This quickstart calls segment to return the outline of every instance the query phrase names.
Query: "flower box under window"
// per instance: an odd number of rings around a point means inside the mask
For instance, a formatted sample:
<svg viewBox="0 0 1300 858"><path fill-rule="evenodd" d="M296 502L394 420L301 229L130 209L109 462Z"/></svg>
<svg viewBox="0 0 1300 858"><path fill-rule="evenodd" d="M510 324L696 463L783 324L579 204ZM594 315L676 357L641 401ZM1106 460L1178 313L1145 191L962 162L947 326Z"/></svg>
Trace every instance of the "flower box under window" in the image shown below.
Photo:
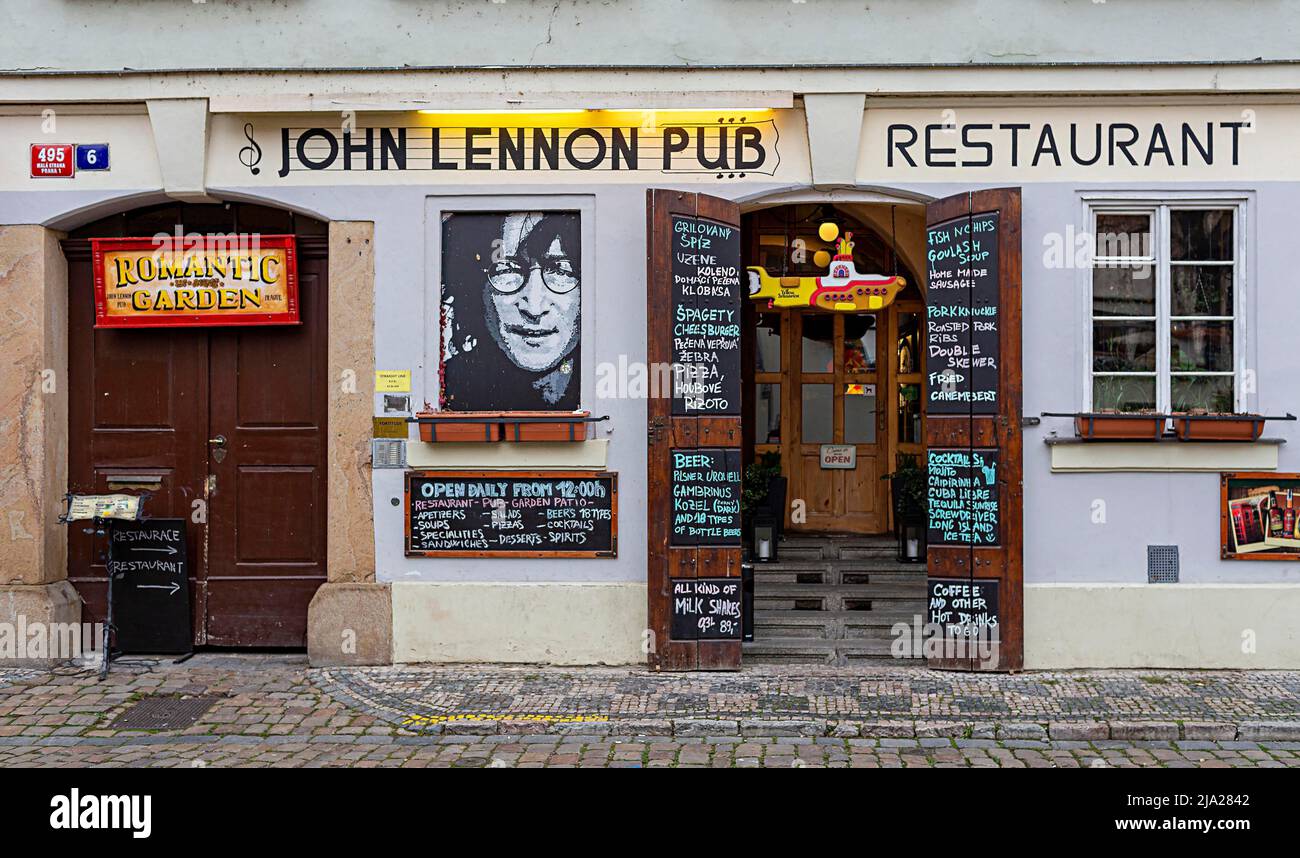
<svg viewBox="0 0 1300 858"><path fill-rule="evenodd" d="M579 442L587 440L587 423L608 419L606 417L592 418L589 411L558 412L549 411L474 412L423 411L417 414L421 441L432 442Z"/></svg>

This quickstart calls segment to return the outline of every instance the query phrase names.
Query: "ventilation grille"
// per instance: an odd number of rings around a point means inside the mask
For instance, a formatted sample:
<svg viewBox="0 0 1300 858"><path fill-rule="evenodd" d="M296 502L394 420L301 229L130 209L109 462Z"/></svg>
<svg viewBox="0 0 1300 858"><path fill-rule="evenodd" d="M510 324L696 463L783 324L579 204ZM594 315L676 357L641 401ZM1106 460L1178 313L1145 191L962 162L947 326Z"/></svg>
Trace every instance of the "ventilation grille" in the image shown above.
<svg viewBox="0 0 1300 858"><path fill-rule="evenodd" d="M1179 554L1177 545L1147 545L1147 565L1148 583L1177 583L1179 579Z"/></svg>
<svg viewBox="0 0 1300 858"><path fill-rule="evenodd" d="M405 468L407 463L407 449L405 440L387 439L372 439L372 467L376 469L396 469Z"/></svg>

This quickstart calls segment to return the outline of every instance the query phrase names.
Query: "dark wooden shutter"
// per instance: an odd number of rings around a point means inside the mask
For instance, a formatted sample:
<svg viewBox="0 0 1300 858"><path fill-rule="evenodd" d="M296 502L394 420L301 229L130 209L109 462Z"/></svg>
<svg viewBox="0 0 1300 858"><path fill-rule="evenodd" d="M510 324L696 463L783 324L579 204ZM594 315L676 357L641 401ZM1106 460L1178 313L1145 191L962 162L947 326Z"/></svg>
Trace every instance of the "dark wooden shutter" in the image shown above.
<svg viewBox="0 0 1300 858"><path fill-rule="evenodd" d="M995 214L997 219L996 276L998 366L996 377L970 378L955 384L958 390L997 385L994 402L935 403L932 399L934 373L944 370L945 358L928 358L926 369L927 449L996 450L999 517L996 544L928 546L928 574L930 579L960 579L998 582L999 648L996 670L1017 671L1023 666L1023 512L1021 301L1021 195L1018 187L964 193L930 203L927 208L927 245L931 245L945 224L957 230ZM967 300L973 309L994 299L977 289L949 290L946 300ZM973 670L981 667L978 658L931 660L931 666ZM939 300L932 284L935 269L945 263L931 260L926 304L932 309ZM969 331L959 339L969 354L972 343ZM938 344L927 338L930 348Z"/></svg>
<svg viewBox="0 0 1300 858"><path fill-rule="evenodd" d="M736 670L741 664L741 640L672 640L672 579L703 578L728 578L740 583L741 545L670 545L672 530L671 458L673 449L723 448L738 469L741 442L739 380L737 376L734 406L726 413L707 416L674 415L673 400L663 392L651 390L648 406L648 618L653 637L648 655L649 666L656 670ZM647 275L648 361L652 368L670 365L673 360L674 297L672 267L674 217L700 219L739 230L739 208L735 203L701 194L651 189L647 194L648 271ZM740 269L738 233L734 264ZM736 292L736 310L740 310L740 292Z"/></svg>

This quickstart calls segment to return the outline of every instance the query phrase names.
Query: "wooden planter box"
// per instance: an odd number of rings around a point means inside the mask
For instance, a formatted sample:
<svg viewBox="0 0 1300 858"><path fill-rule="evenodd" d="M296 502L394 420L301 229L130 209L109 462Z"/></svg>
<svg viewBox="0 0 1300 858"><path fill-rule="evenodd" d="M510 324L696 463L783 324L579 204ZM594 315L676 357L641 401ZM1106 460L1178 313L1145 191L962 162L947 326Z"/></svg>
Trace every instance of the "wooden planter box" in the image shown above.
<svg viewBox="0 0 1300 858"><path fill-rule="evenodd" d="M507 441L558 441L567 442L586 441L587 433L585 419L591 412L581 411L579 412L506 412L502 416L513 419L504 425L503 439ZM549 419L544 421L534 420L530 421L529 417L570 418L565 420ZM519 422L512 422L517 417Z"/></svg>
<svg viewBox="0 0 1300 858"><path fill-rule="evenodd" d="M1257 440L1263 432L1265 420L1262 416L1249 414L1216 416L1211 419L1194 419L1190 416L1175 414L1174 421L1177 437L1184 441L1226 441L1249 442Z"/></svg>
<svg viewBox="0 0 1300 858"><path fill-rule="evenodd" d="M1160 415L1133 413L1082 413L1074 415L1076 435L1081 438L1089 440L1158 440L1163 433L1165 418Z"/></svg>
<svg viewBox="0 0 1300 858"><path fill-rule="evenodd" d="M483 418L497 418L501 416L500 412L417 412L417 418L435 417L444 419L453 418L450 422L428 423L419 423L419 438L425 442L495 442L502 439L502 424L487 421Z"/></svg>

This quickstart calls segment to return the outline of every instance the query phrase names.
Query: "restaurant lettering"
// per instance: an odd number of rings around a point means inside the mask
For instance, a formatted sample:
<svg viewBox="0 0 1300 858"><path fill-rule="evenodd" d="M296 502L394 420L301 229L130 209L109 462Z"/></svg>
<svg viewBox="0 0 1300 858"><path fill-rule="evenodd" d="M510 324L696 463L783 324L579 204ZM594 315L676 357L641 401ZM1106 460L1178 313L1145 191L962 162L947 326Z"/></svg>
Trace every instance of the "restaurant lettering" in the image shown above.
<svg viewBox="0 0 1300 858"><path fill-rule="evenodd" d="M886 167L944 167L985 168L997 166L1023 167L1210 166L1226 164L1239 166L1241 133L1255 130L1245 121L1196 122L1135 124L1127 122L1073 122L891 123L885 129Z"/></svg>

